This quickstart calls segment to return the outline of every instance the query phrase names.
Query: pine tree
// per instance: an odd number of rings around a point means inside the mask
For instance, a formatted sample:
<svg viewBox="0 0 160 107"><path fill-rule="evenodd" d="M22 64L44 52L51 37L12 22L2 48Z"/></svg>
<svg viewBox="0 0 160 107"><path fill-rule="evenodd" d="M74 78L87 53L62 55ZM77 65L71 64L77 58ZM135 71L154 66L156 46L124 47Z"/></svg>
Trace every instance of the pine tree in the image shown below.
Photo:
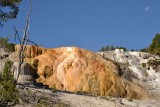
<svg viewBox="0 0 160 107"><path fill-rule="evenodd" d="M157 33L153 39L151 45L149 47L149 52L153 54L160 55L160 34Z"/></svg>
<svg viewBox="0 0 160 107"><path fill-rule="evenodd" d="M12 74L11 73L11 68L13 64L13 62L12 62L8 60L8 61L5 62L4 68L2 72L2 74L0 80L0 97L1 95L0 100L0 105L5 106L7 106L8 102L13 102L13 104L17 102L18 100L17 101L18 97L18 96L15 86L16 85L12 82L14 82L14 78Z"/></svg>

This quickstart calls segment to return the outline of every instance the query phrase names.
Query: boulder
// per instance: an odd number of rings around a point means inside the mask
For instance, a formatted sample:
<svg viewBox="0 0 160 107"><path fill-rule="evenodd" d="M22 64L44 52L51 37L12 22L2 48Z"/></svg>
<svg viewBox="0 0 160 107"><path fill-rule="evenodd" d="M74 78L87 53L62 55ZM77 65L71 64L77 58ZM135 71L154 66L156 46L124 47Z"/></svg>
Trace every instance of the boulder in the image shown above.
<svg viewBox="0 0 160 107"><path fill-rule="evenodd" d="M18 80L19 83L24 82L34 82L35 80L36 72L35 71L30 64L26 63L23 63L21 67L21 70ZM14 78L16 78L17 72L16 73L17 69L18 62L14 62L13 66L11 70L14 75Z"/></svg>
<svg viewBox="0 0 160 107"><path fill-rule="evenodd" d="M148 59L150 56L150 54L148 53L143 52L139 53L142 54L140 56L144 59Z"/></svg>
<svg viewBox="0 0 160 107"><path fill-rule="evenodd" d="M32 75L19 75L18 82L21 83L30 82L34 82L35 80Z"/></svg>

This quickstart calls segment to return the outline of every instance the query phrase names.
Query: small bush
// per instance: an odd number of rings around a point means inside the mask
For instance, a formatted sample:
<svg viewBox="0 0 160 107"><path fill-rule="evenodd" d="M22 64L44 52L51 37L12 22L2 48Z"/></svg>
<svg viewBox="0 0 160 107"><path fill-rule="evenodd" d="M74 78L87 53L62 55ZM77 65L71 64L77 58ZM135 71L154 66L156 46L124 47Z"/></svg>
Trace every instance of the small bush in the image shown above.
<svg viewBox="0 0 160 107"><path fill-rule="evenodd" d="M13 43L9 43L6 47L8 52L15 52L15 45Z"/></svg>
<svg viewBox="0 0 160 107"><path fill-rule="evenodd" d="M56 87L57 86L53 85L51 91L52 93L56 93L57 92Z"/></svg>
<svg viewBox="0 0 160 107"><path fill-rule="evenodd" d="M82 95L86 95L89 94L85 91L76 91L73 93L77 94Z"/></svg>
<svg viewBox="0 0 160 107"><path fill-rule="evenodd" d="M142 67L145 68L146 68L146 63L142 63Z"/></svg>
<svg viewBox="0 0 160 107"><path fill-rule="evenodd" d="M10 52L14 52L15 50L14 44L10 43L8 43L8 40L10 39L6 38L0 38L0 48L4 48L6 50L4 51Z"/></svg>
<svg viewBox="0 0 160 107"><path fill-rule="evenodd" d="M148 77L148 73L146 71L145 73L145 77Z"/></svg>
<svg viewBox="0 0 160 107"><path fill-rule="evenodd" d="M54 107L70 107L68 104L60 103L59 103Z"/></svg>
<svg viewBox="0 0 160 107"><path fill-rule="evenodd" d="M52 88L51 91L52 93L56 93L57 92L55 88Z"/></svg>
<svg viewBox="0 0 160 107"><path fill-rule="evenodd" d="M41 99L38 103L38 104L34 106L36 107L48 107L47 103L45 101Z"/></svg>
<svg viewBox="0 0 160 107"><path fill-rule="evenodd" d="M160 66L160 61L154 60L149 60L147 63L147 64L155 69L159 64Z"/></svg>
<svg viewBox="0 0 160 107"><path fill-rule="evenodd" d="M141 52L148 52L148 48L144 48L139 51Z"/></svg>

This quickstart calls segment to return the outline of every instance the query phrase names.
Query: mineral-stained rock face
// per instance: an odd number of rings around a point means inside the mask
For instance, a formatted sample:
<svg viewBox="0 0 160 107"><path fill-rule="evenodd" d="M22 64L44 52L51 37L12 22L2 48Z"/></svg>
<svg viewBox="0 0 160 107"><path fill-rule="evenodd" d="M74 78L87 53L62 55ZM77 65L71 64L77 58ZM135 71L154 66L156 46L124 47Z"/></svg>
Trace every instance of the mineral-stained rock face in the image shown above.
<svg viewBox="0 0 160 107"><path fill-rule="evenodd" d="M83 49L75 47L67 47L48 49L38 47L34 46L28 46L26 47L25 56L25 62L30 63L30 65L34 68L34 72L36 70L39 76L37 80L39 82L43 82L41 83L46 84L53 88L74 92L88 93L88 94L105 96L106 95L117 97L140 98L146 98L147 96L146 92L139 86L133 83L132 83L118 75L118 69L116 65L112 62L104 59L99 55L93 52ZM16 50L18 50L20 46L16 46Z"/></svg>
<svg viewBox="0 0 160 107"><path fill-rule="evenodd" d="M146 91L139 86L121 77L117 74L117 66L112 62L108 61L104 59L99 55L95 53L79 48L75 47L63 47L61 48L48 49L47 51L40 55L35 57L34 59L35 60L30 62L32 66L37 65L35 66L37 69L37 73L40 77L36 80L38 81L47 84L51 87L55 87L56 89L69 91L74 92L81 92L88 93L94 95L99 95L103 96L107 95L117 97L141 98L143 98L147 97Z"/></svg>
<svg viewBox="0 0 160 107"><path fill-rule="evenodd" d="M25 51L25 58L34 58L36 56L40 55L46 51L47 49L41 47L29 45L27 45ZM18 55L18 50L20 49L20 45L16 45L16 47L15 45L16 55Z"/></svg>

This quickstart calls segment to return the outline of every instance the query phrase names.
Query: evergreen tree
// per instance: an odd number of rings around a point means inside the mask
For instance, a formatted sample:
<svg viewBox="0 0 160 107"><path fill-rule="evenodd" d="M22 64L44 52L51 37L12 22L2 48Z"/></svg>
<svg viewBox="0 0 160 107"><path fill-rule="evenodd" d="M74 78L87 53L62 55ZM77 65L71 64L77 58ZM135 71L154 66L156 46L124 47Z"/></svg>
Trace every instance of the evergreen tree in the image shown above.
<svg viewBox="0 0 160 107"><path fill-rule="evenodd" d="M144 48L139 51L143 52L148 52L148 48Z"/></svg>
<svg viewBox="0 0 160 107"><path fill-rule="evenodd" d="M14 82L14 78L12 74L11 73L11 68L13 64L13 62L12 62L8 60L8 61L5 62L4 68L2 72L2 74L0 78L0 97L1 95L0 100L0 105L3 106L7 106L8 102L13 102L13 104L17 102L18 100L18 92L16 90L15 86L13 82Z"/></svg>
<svg viewBox="0 0 160 107"><path fill-rule="evenodd" d="M152 42L149 47L149 52L153 54L160 55L160 34L157 33L153 39Z"/></svg>
<svg viewBox="0 0 160 107"><path fill-rule="evenodd" d="M18 6L21 1L22 0L0 0L0 26L3 26L2 22L4 22L8 20L9 19L15 19L18 13L19 9L19 7ZM8 8L8 10L7 12L5 8Z"/></svg>
<svg viewBox="0 0 160 107"><path fill-rule="evenodd" d="M104 46L99 50L102 51L112 51L116 49L124 49L122 50L127 51L127 48L123 47L117 47L119 46L116 47L112 45L109 45L105 46L104 48Z"/></svg>
<svg viewBox="0 0 160 107"><path fill-rule="evenodd" d="M112 44L111 46L111 50L115 50L115 48Z"/></svg>

